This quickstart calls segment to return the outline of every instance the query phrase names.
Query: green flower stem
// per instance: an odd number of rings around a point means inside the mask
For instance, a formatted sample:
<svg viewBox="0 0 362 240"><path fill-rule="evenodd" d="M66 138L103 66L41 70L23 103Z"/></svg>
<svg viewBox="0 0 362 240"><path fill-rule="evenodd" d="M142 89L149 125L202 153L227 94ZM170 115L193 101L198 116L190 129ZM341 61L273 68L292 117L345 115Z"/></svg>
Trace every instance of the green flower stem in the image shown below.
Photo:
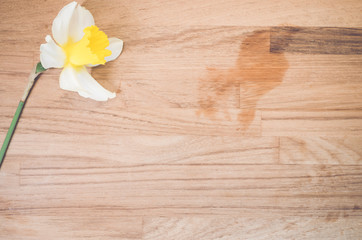
<svg viewBox="0 0 362 240"><path fill-rule="evenodd" d="M24 102L22 101L20 101L14 116L10 126L9 128L3 144L0 153L0 168L2 164L8 147L11 139L15 130L17 124L24 106Z"/></svg>
<svg viewBox="0 0 362 240"><path fill-rule="evenodd" d="M35 82L38 76L45 70L39 62L33 69L30 75L29 76L29 81L27 86L24 92L24 94L19 104L12 120L11 124L9 128L0 152L0 169L3 162L6 153L13 135L18 122L20 117L26 101Z"/></svg>

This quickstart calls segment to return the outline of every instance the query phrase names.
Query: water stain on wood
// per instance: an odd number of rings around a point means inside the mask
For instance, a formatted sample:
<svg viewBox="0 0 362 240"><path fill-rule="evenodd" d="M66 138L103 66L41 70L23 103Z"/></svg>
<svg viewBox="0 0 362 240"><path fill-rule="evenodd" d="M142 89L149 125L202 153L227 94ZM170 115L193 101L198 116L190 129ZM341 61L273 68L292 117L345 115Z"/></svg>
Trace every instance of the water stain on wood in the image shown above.
<svg viewBox="0 0 362 240"><path fill-rule="evenodd" d="M340 213L338 212L334 213L330 212L331 213L328 213L325 219L326 222L335 222L340 219L339 218Z"/></svg>
<svg viewBox="0 0 362 240"><path fill-rule="evenodd" d="M270 53L270 30L260 30L249 34L242 42L240 47L239 56L234 66L227 70L220 70L213 68L208 68L207 77L200 80L199 90L200 94L199 104L200 108L198 115L203 115L212 119L216 119L216 114L222 112L225 118L230 119L230 115L227 109L221 104L229 101L236 97L239 98L238 105L240 112L237 117L242 129L247 129L250 124L254 119L258 101L267 93L282 83L283 78L289 66L288 62L283 53Z"/></svg>

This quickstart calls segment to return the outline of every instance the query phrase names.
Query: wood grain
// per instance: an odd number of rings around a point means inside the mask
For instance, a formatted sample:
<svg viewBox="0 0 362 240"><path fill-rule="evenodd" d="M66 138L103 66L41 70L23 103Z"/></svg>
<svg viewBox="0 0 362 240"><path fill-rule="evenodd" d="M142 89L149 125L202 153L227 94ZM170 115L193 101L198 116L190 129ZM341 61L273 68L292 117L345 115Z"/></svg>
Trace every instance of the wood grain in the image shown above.
<svg viewBox="0 0 362 240"><path fill-rule="evenodd" d="M227 137L211 136L176 135L162 136L138 135L115 136L93 135L67 135L67 141L64 141L64 135L54 134L40 134L37 139L37 147L30 143L34 140L33 134L19 134L13 138L15 143L12 152L18 158L23 158L30 159L36 166L45 164L48 166L47 162L51 162L51 166L61 166L66 163L72 165L77 166L78 162L84 160L86 164L94 164L101 163L104 159L127 166L147 164L219 164L234 164L238 163L251 164L256 161L261 164L274 164L278 162L279 156L279 139L272 137L239 137L231 136ZM46 151L47 155L46 159L39 158L39 152ZM80 142L85 144L74 151L74 145L78 145ZM93 163L86 160L87 156L92 156ZM61 155L54 153L54 149L58 149ZM216 146L210 150L210 145ZM252 149L250 143L255 146ZM75 162L73 158L78 159Z"/></svg>
<svg viewBox="0 0 362 240"><path fill-rule="evenodd" d="M350 136L346 137L340 138L307 137L284 137L280 138L280 161L284 163L303 164L314 164L318 163L325 164L336 164L341 165L345 164L358 165L362 164L362 152L360 135L356 137Z"/></svg>
<svg viewBox="0 0 362 240"><path fill-rule="evenodd" d="M323 218L316 217L310 218L273 218L262 220L258 220L251 218L223 218L217 219L197 217L171 218L173 219L163 218L148 218L145 222L145 230L144 239L162 239L166 236L172 239L240 239L293 239L297 234L299 239L333 239L337 236L348 239L355 237L354 229L360 228L361 224L351 220L346 216L342 216L330 214ZM325 221L326 224L320 225L320 221Z"/></svg>
<svg viewBox="0 0 362 240"><path fill-rule="evenodd" d="M362 112L355 110L351 111L343 110L318 111L309 110L311 111L299 110L292 111L282 110L264 110L262 117L262 131L264 136L274 136L277 134L280 136L335 136L343 137L352 136L360 136L362 129Z"/></svg>
<svg viewBox="0 0 362 240"><path fill-rule="evenodd" d="M272 27L271 32L270 51L274 53L286 52L290 52L310 54L334 54L349 55L362 54L362 29L358 28L342 28L320 27Z"/></svg>
<svg viewBox="0 0 362 240"><path fill-rule="evenodd" d="M92 69L92 75L106 88L117 93L117 97L105 103L93 101L59 89L59 69L47 70L38 81L27 103L0 173L0 239L7 239L296 239L360 239L362 234L362 108L361 1L316 1L304 0L297 2L282 0L263 1L215 0L176 1L86 0L81 3L93 13L97 25L110 36L123 39L126 45L120 58L106 65ZM51 31L51 21L68 1L3 0L0 5L0 139L4 138L17 104L26 85L27 77L34 64L39 61L39 46Z"/></svg>
<svg viewBox="0 0 362 240"><path fill-rule="evenodd" d="M102 217L89 215L87 216L78 217L71 214L67 216L65 214L60 216L58 215L38 216L22 214L24 215L20 215L0 216L0 219L3 223L0 237L4 239L45 239L52 235L52 239L105 239L118 239L125 240L142 239L142 218L124 218L115 216L113 217ZM12 238L16 234L18 238ZM40 225L43 229L38 229Z"/></svg>

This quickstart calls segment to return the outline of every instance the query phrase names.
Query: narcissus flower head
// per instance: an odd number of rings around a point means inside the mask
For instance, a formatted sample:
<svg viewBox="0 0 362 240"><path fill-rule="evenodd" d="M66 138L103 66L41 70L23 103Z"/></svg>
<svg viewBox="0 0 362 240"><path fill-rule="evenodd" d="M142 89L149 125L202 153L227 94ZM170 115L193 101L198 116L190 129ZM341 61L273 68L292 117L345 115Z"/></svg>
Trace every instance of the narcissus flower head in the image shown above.
<svg viewBox="0 0 362 240"><path fill-rule="evenodd" d="M105 101L110 98L114 98L115 94L103 88L88 72L86 67L93 67L116 59L122 51L123 47L123 41L116 38L110 38L96 26L92 14L87 10L76 2L72 2L64 7L53 21L52 30L53 38L48 34L45 39L47 43L40 45L40 57L41 63L44 68L63 68L59 81L61 89L78 92L81 96L99 101Z"/></svg>

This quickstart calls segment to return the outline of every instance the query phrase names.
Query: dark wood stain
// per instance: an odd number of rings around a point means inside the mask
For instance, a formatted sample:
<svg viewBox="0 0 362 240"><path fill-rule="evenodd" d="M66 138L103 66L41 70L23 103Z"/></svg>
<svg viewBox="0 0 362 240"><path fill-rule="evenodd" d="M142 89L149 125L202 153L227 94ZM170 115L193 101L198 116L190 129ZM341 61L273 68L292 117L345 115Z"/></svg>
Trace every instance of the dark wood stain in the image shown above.
<svg viewBox="0 0 362 240"><path fill-rule="evenodd" d="M334 54L345 55L362 54L362 28L348 28L326 27L273 27L271 30L271 45L270 50L275 53L286 52L310 54Z"/></svg>
<svg viewBox="0 0 362 240"><path fill-rule="evenodd" d="M361 207L357 205L354 205L353 209L354 211L361 210Z"/></svg>
<svg viewBox="0 0 362 240"><path fill-rule="evenodd" d="M208 70L207 78L200 80L200 98L199 102L200 108L199 114L203 114L208 117L215 118L217 112L223 112L226 118L230 118L227 109L219 104L227 101L234 96L239 97L239 104L237 107L241 108L238 118L241 124L241 128L245 130L253 120L255 116L255 111L257 107L257 103L262 96L276 87L281 84L285 73L289 65L283 53L270 53L270 30L260 30L252 33L245 38L241 45L238 58L234 67L228 70L218 70L213 68Z"/></svg>

